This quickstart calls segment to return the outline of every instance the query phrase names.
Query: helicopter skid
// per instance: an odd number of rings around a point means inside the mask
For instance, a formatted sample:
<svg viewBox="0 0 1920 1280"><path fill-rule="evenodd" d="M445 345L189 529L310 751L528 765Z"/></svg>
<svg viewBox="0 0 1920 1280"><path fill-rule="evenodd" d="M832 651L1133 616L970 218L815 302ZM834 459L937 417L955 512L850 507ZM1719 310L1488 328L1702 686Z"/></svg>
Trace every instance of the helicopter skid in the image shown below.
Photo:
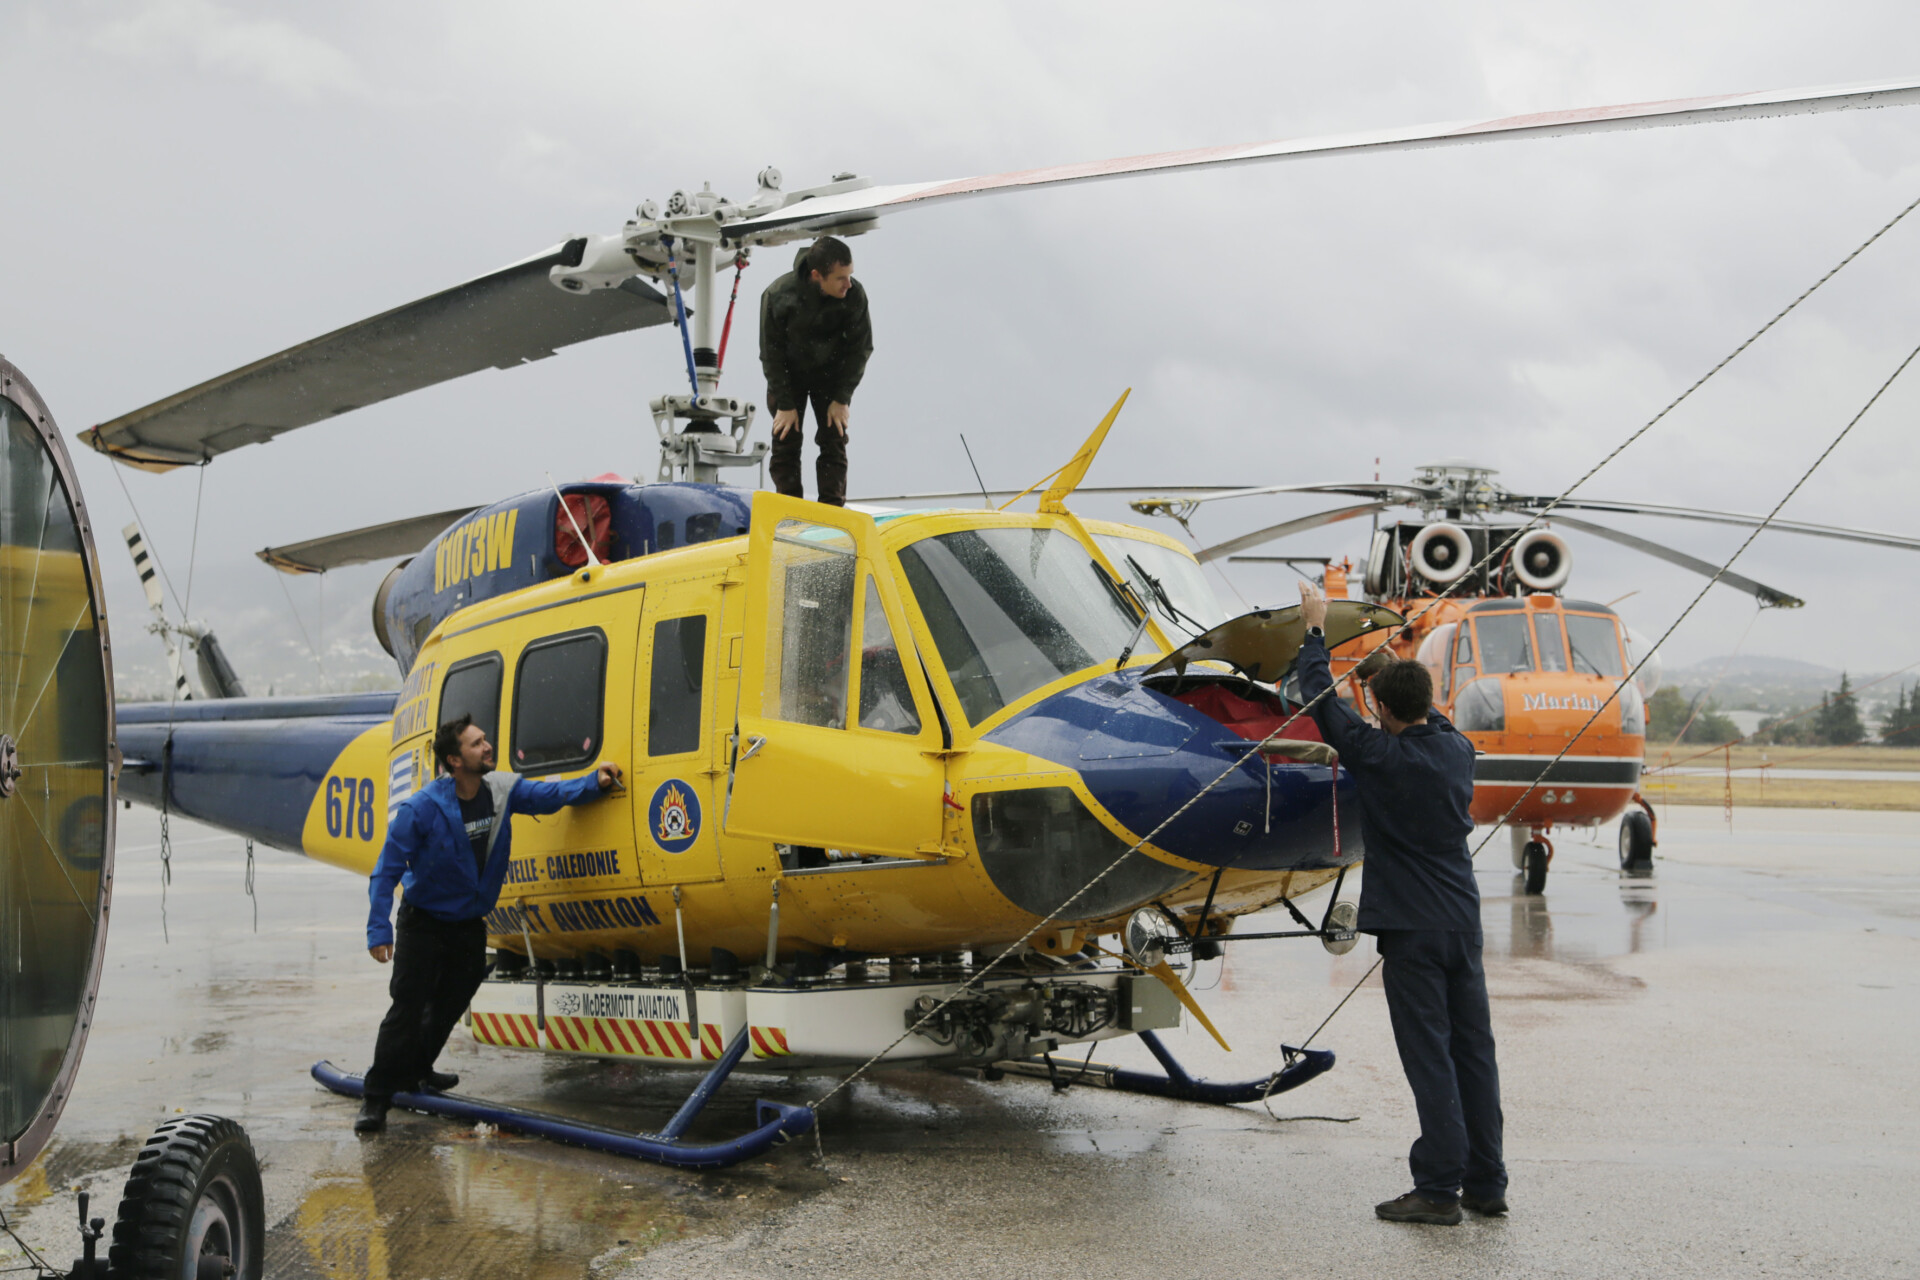
<svg viewBox="0 0 1920 1280"><path fill-rule="evenodd" d="M756 1105L757 1128L737 1137L703 1144L683 1141L683 1134L746 1053L748 1036L741 1031L659 1134L632 1133L528 1109L449 1093L405 1092L394 1095L393 1106L465 1122L492 1124L500 1129L677 1168L710 1169L732 1166L812 1130L817 1119L812 1108L760 1099ZM364 1097L364 1079L322 1060L310 1070L314 1079L331 1091L350 1097Z"/></svg>
<svg viewBox="0 0 1920 1280"><path fill-rule="evenodd" d="M1239 1082L1213 1082L1190 1075L1153 1032L1144 1030L1139 1037L1163 1067L1165 1075L1096 1063L1051 1064L1033 1059L996 1063L995 1070L1053 1081L1057 1090L1079 1084L1208 1104L1225 1105L1258 1102L1306 1083L1330 1069L1336 1061L1333 1051L1283 1048L1291 1061L1274 1076Z"/></svg>

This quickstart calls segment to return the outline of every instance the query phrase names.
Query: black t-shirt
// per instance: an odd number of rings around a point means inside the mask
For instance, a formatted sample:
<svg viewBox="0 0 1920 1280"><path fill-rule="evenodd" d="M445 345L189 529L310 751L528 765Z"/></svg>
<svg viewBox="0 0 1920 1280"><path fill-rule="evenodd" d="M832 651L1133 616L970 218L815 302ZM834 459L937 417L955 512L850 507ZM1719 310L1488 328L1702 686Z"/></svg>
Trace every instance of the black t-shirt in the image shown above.
<svg viewBox="0 0 1920 1280"><path fill-rule="evenodd" d="M495 808L491 790L483 784L477 794L471 799L459 800L462 821L470 841L476 864L476 876L483 875L495 817Z"/></svg>

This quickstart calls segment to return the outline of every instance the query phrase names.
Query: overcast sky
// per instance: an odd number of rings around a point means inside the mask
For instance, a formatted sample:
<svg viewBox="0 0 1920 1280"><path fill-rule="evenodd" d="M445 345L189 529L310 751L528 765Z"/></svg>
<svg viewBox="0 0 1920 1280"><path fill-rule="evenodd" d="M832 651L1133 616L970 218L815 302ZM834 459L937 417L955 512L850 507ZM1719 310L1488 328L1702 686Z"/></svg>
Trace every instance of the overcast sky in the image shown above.
<svg viewBox="0 0 1920 1280"><path fill-rule="evenodd" d="M577 235L616 231L638 201L704 182L741 199L770 162L797 187L852 169L882 182L940 178L1148 151L1676 96L1920 77L1920 8L1910 3L1278 4L752 5L697 23L686 6L631 3L11 3L0 9L7 191L0 205L0 351L26 369L69 434L254 359ZM874 311L878 347L853 409L853 492L952 489L970 478L957 436L965 431L990 484L1024 484L1062 462L1125 386L1135 393L1088 483L1291 483L1409 475L1443 455L1478 458L1522 492L1558 492L1920 192L1920 107L1284 164L1009 195L896 214L853 247ZM591 344L515 372L486 372L223 456L203 473L122 474L178 590L185 592L198 483L204 481L191 607L226 638L251 686L319 680L277 579L254 549L607 471L651 476L658 460L643 400L681 385L678 344L664 326ZM1914 215L1585 489L1594 496L1764 512L1920 338L1920 214ZM1744 650L1881 672L1920 660L1914 555L1768 534L1738 568L1809 603L1758 617ZM1920 535L1919 369L1881 402L1784 514ZM1575 532L1574 592L1610 601L1649 635L1667 627L1701 580ZM109 463L76 456L98 529L125 678L155 686L160 654L116 531L131 515ZM367 602L381 568L284 582L337 683L368 665ZM1668 646L1670 665L1729 651L1755 617L1751 598L1718 587ZM1195 522L1206 542L1333 504L1293 497L1220 505ZM1718 561L1741 532L1639 518L1619 525ZM742 305L727 388L761 401L753 307ZM1255 604L1293 594L1284 569L1238 566L1235 584ZM1361 556L1364 524L1271 549ZM755 300L791 251L766 250L748 271L743 302Z"/></svg>

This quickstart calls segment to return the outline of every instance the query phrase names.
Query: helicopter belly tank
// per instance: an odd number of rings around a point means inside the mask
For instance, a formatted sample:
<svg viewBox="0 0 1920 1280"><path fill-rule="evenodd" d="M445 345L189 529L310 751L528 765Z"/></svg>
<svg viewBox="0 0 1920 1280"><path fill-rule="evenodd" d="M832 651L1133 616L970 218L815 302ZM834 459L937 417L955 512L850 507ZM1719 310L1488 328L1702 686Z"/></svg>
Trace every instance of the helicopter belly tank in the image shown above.
<svg viewBox="0 0 1920 1280"><path fill-rule="evenodd" d="M1149 848L1201 866L1263 871L1319 869L1359 862L1364 852L1353 778L1326 765L1261 759L1248 740L1223 723L1168 696L1140 686L1140 672L1131 669L1056 693L987 735L989 739L1076 770L1096 802L1131 835L1129 844L1151 833L1184 805L1193 805L1152 837ZM1333 830L1336 785L1341 798L1338 839Z"/></svg>

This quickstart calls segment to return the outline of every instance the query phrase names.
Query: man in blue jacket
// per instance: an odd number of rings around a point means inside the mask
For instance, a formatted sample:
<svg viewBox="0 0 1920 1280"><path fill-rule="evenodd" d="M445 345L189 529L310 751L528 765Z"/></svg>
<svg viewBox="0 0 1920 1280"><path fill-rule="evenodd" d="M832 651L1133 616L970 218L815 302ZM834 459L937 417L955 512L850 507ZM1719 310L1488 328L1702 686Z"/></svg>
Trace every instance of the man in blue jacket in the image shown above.
<svg viewBox="0 0 1920 1280"><path fill-rule="evenodd" d="M438 729L432 748L442 773L401 805L389 825L386 841L370 879L369 952L377 962L395 964L390 986L391 1006L379 1028L373 1064L365 1075L364 1103L354 1123L356 1133L382 1132L393 1093L424 1088L443 1090L456 1086L458 1076L433 1071L434 1062L486 973L486 915L495 908L511 855L511 818L517 814L543 815L598 797L621 778L619 765L602 763L595 774L568 781L535 782L511 773L494 774L495 750L484 731L465 716ZM395 883L405 886L396 935L391 919Z"/></svg>
<svg viewBox="0 0 1920 1280"><path fill-rule="evenodd" d="M1365 877L1357 928L1375 935L1384 964L1383 982L1396 1043L1415 1100L1422 1133L1409 1152L1414 1191L1376 1206L1377 1216L1390 1221L1452 1225L1462 1221L1462 1208L1493 1217L1507 1213L1498 1076L1482 959L1480 903L1468 846L1475 749L1444 717L1432 710L1432 679L1422 663L1398 660L1385 664L1367 683L1382 724L1376 729L1335 695L1323 630L1327 603L1311 584L1301 583L1301 614L1308 630L1298 658L1300 689L1323 736L1356 781L1366 848Z"/></svg>

